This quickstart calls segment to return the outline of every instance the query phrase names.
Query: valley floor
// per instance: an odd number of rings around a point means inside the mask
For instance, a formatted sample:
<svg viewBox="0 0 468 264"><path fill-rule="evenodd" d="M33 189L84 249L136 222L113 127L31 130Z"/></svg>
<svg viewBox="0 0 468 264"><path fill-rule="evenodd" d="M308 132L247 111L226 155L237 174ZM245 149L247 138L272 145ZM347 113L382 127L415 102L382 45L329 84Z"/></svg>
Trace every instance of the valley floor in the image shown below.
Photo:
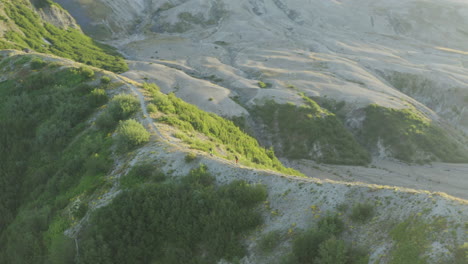
<svg viewBox="0 0 468 264"><path fill-rule="evenodd" d="M424 165L410 165L396 161L382 160L374 160L371 165L366 167L317 164L312 161L303 160L301 161L289 162L289 165L301 171L308 176L339 181L356 182L361 182L371 184L385 185L409 188L419 190L427 190L433 192L443 192L455 197L468 200L468 164L459 164L435 163Z"/></svg>

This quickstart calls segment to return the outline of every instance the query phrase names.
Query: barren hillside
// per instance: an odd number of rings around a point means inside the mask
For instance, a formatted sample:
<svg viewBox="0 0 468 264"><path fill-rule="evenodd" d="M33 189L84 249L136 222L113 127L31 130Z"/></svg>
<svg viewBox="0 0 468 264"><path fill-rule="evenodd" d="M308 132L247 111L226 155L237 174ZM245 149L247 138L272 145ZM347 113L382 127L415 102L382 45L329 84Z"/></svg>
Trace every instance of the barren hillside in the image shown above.
<svg viewBox="0 0 468 264"><path fill-rule="evenodd" d="M322 264L413 264L468 264L468 69L468 50L464 50L468 37L468 2L452 0L376 0L167 0L20 0L0 2L0 104L0 252L0 263L22 264L105 263ZM101 42L83 36L83 31Z"/></svg>

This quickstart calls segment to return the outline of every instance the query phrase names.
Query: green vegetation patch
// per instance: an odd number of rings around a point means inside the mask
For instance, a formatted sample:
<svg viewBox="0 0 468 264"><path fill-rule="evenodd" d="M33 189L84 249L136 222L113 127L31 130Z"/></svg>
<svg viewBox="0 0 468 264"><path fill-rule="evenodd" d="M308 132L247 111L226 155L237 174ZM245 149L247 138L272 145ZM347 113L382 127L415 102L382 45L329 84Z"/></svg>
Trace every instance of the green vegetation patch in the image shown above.
<svg viewBox="0 0 468 264"><path fill-rule="evenodd" d="M375 147L379 140L388 148L393 156L398 159L409 162L428 162L436 160L440 160L446 162L468 162L468 150L456 141L448 132L450 128L445 130L438 125L433 123L428 119L414 109L397 109L387 108L376 105L371 105L365 108L366 114L366 118L363 124L362 133L362 138L369 148Z"/></svg>
<svg viewBox="0 0 468 264"><path fill-rule="evenodd" d="M268 254L272 253L275 248L280 244L283 236L282 232L279 230L274 230L262 236L259 241L258 244L259 249L263 252Z"/></svg>
<svg viewBox="0 0 468 264"><path fill-rule="evenodd" d="M99 117L97 118L96 123L98 127L106 131L110 131L114 129L120 120L124 120L128 118L132 115L136 113L140 108L140 104L137 98L129 94L121 94L114 96L107 106L107 107Z"/></svg>
<svg viewBox="0 0 468 264"><path fill-rule="evenodd" d="M455 264L468 264L468 242L466 242L462 245L461 245L456 249L455 254Z"/></svg>
<svg viewBox="0 0 468 264"><path fill-rule="evenodd" d="M265 89L267 88L271 88L272 86L272 84L270 83L266 83L262 81L260 81L256 84L260 87L259 88Z"/></svg>
<svg viewBox="0 0 468 264"><path fill-rule="evenodd" d="M324 263L331 264L363 264L368 263L368 253L360 249L353 247L342 239L340 237L345 230L345 225L338 215L327 215L319 220L317 227L309 229L299 235L293 242L291 254L287 256L283 263L290 264L320 264Z"/></svg>
<svg viewBox="0 0 468 264"><path fill-rule="evenodd" d="M22 49L29 48L38 52L54 54L66 58L115 72L123 72L128 70L128 66L121 55L112 47L97 42L83 34L81 31L72 28L66 29L61 29L43 21L38 14L34 12L28 1L22 0L11 1L3 1L5 13L10 17L9 21L18 27L21 31L7 31L0 42L0 48L7 48Z"/></svg>
<svg viewBox="0 0 468 264"><path fill-rule="evenodd" d="M453 247L448 248L449 252L442 257L443 259L441 263L449 263L464 264L468 263L468 247L465 241L461 241L462 244L458 244L455 233L448 233L447 231L451 224L444 217L434 217L428 220L424 219L419 215L414 215L395 226L390 232L390 236L394 241L394 245L389 255L389 264L420 264L433 263L428 256L431 252L432 248L431 246L435 239L447 239L454 242Z"/></svg>
<svg viewBox="0 0 468 264"><path fill-rule="evenodd" d="M234 156L238 156L242 164L259 168L273 169L280 172L295 175L300 175L300 173L290 168L285 168L275 156L273 151L261 147L257 141L243 132L230 121L211 113L204 112L195 106L187 103L177 97L173 94L166 95L160 92L157 86L150 84L145 84L144 88L151 93L153 98L152 102L163 115L158 120L174 126L184 132L176 135L187 143L193 148L209 152L211 148L212 150L225 146L225 150L228 154L224 157L234 161ZM192 134L199 133L205 136L209 140L202 140Z"/></svg>
<svg viewBox="0 0 468 264"><path fill-rule="evenodd" d="M245 234L262 223L261 214L253 209L267 197L265 187L258 185L250 185L242 181L235 181L228 185L219 187L214 185L215 179L207 171L206 166L201 166L179 181L145 185L126 191L114 200L106 207L99 209L91 220L87 229L80 237L80 263L185 263L217 263L222 258L230 260L244 256L245 252L245 247L241 242Z"/></svg>
<svg viewBox="0 0 468 264"><path fill-rule="evenodd" d="M121 177L120 182L121 186L125 189L132 188L141 184L149 182L160 182L165 180L166 176L161 170L157 164L153 162L145 162L140 164L136 164L125 176Z"/></svg>
<svg viewBox="0 0 468 264"><path fill-rule="evenodd" d="M391 257L390 264L423 264L427 263L427 258L424 254L430 246L432 233L435 231L443 231L441 230L434 230L434 226L416 216L413 216L396 226L390 233L391 236L395 243L394 249L391 253Z"/></svg>
<svg viewBox="0 0 468 264"><path fill-rule="evenodd" d="M374 214L374 205L373 205L369 203L356 203L352 208L350 216L351 220L356 221L354 222L364 223L372 218Z"/></svg>
<svg viewBox="0 0 468 264"><path fill-rule="evenodd" d="M40 60L36 60L31 56L17 56L3 59L2 64L13 67L12 72L19 72L17 76L0 83L0 157L0 201L0 244L6 246L0 248L0 263L65 263L62 250L75 250L61 233L82 217L87 211L87 197L99 189L107 187L105 176L112 165L111 152L112 138L104 131L95 130L86 122L101 104L88 100L96 88L86 83L92 81L90 68L57 68L48 63L40 66L38 71L33 63L43 64ZM67 207L73 200L76 206Z"/></svg>
<svg viewBox="0 0 468 264"><path fill-rule="evenodd" d="M305 105L298 106L291 103L285 104L279 104L273 101L268 101L263 105L256 105L251 109L253 114L268 130L271 142L275 142L275 150L281 155L293 159L314 159L324 163L339 164L362 165L367 164L370 160L370 156L366 150L359 144L351 133L347 130L339 119L333 114L322 108L313 100L304 96Z"/></svg>
<svg viewBox="0 0 468 264"><path fill-rule="evenodd" d="M117 139L116 137L117 148L121 151L127 151L148 142L150 137L150 133L144 128L144 126L137 121L133 119L128 119L130 120L121 121L117 130Z"/></svg>

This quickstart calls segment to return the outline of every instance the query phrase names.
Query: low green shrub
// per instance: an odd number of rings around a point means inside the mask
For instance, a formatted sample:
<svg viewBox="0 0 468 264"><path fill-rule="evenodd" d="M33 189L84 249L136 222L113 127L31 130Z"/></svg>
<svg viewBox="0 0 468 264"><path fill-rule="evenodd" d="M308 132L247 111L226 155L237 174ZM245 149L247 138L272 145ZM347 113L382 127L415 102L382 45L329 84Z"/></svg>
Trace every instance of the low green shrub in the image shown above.
<svg viewBox="0 0 468 264"><path fill-rule="evenodd" d="M364 223L372 218L374 214L374 207L372 204L368 203L357 203L352 207L350 216L351 220L356 221L354 222Z"/></svg>
<svg viewBox="0 0 468 264"><path fill-rule="evenodd" d="M310 229L305 232L297 237L293 242L292 253L292 261L289 263L300 263L309 264L309 263L313 264L315 259L318 255L320 244L327 240L331 235L314 229Z"/></svg>
<svg viewBox="0 0 468 264"><path fill-rule="evenodd" d="M131 95L127 94L120 94L113 97L105 111L97 118L96 123L101 129L108 131L113 129L117 125L118 121L127 119L128 118L139 110L140 104L137 98Z"/></svg>
<svg viewBox="0 0 468 264"><path fill-rule="evenodd" d="M158 110L157 106L152 103L150 103L147 105L147 109L149 113L157 113L158 111Z"/></svg>
<svg viewBox="0 0 468 264"><path fill-rule="evenodd" d="M79 68L81 74L85 79L89 79L93 78L95 73L94 74L94 70L92 70L92 69L88 67L83 66Z"/></svg>
<svg viewBox="0 0 468 264"><path fill-rule="evenodd" d="M100 80L101 84L105 85L110 84L111 80L112 79L108 76L102 76Z"/></svg>
<svg viewBox="0 0 468 264"><path fill-rule="evenodd" d="M318 229L323 231L328 234L331 234L335 236L339 236L345 229L345 225L342 219L336 214L327 214L327 215L320 218L317 224Z"/></svg>
<svg viewBox="0 0 468 264"><path fill-rule="evenodd" d="M224 186L220 188L220 192L222 192L225 196L237 201L241 206L246 207L252 207L258 203L265 200L267 197L267 191L264 185L252 185L245 182L246 181L235 180L229 184L229 187Z"/></svg>
<svg viewBox="0 0 468 264"><path fill-rule="evenodd" d="M282 232L279 230L274 230L262 236L258 242L258 246L261 251L265 253L271 253L281 242L282 236Z"/></svg>
<svg viewBox="0 0 468 264"><path fill-rule="evenodd" d="M347 248L344 241L337 238L333 236L320 244L318 251L318 255L313 263L322 264L347 264Z"/></svg>
<svg viewBox="0 0 468 264"><path fill-rule="evenodd" d="M98 116L95 123L101 129L105 131L108 131L114 128L117 124L117 120L115 120L111 113L107 110L106 110Z"/></svg>
<svg viewBox="0 0 468 264"><path fill-rule="evenodd" d="M260 81L256 84L258 84L259 88L266 89L266 88L270 88L272 85L273 84L262 82L264 81Z"/></svg>
<svg viewBox="0 0 468 264"><path fill-rule="evenodd" d="M141 184L148 182L163 182L166 178L165 174L163 173L158 165L154 163L145 162L145 163L135 165L127 174L121 177L120 182L121 186L127 189L132 188Z"/></svg>
<svg viewBox="0 0 468 264"><path fill-rule="evenodd" d="M40 69L46 66L47 65L47 61L46 63L43 59L36 57L32 59L30 63L31 69L36 70Z"/></svg>
<svg viewBox="0 0 468 264"><path fill-rule="evenodd" d="M149 141L150 133L137 121L133 119L128 119L130 120L121 121L117 130L117 134L116 141L119 151L128 151L137 146L139 146Z"/></svg>
<svg viewBox="0 0 468 264"><path fill-rule="evenodd" d="M197 155L195 153L191 152L189 153L187 153L185 157L185 161L188 163L192 162L193 161L197 158Z"/></svg>
<svg viewBox="0 0 468 264"><path fill-rule="evenodd" d="M91 91L89 98L91 105L96 106L94 107L100 106L104 104L108 101L108 97L104 89L96 88Z"/></svg>
<svg viewBox="0 0 468 264"><path fill-rule="evenodd" d="M153 94L153 104L155 104L160 111L165 113L168 114L172 114L176 113L176 110L173 103L169 97L162 94L160 95L162 96L154 96Z"/></svg>
<svg viewBox="0 0 468 264"><path fill-rule="evenodd" d="M112 98L108 108L110 112L115 118L117 120L123 120L127 118L128 118L139 110L140 104L137 98L131 95L127 94L119 94Z"/></svg>

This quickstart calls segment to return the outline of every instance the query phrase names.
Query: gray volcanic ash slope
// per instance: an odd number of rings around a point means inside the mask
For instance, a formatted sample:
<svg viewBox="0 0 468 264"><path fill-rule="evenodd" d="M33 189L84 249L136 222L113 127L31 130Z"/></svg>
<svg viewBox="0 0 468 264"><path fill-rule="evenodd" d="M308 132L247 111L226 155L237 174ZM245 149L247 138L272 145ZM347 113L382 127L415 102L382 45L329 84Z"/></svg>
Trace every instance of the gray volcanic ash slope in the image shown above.
<svg viewBox="0 0 468 264"><path fill-rule="evenodd" d="M203 109L225 116L245 116L251 124L261 122L252 115L252 109L272 99L279 104L290 102L301 105L304 96L311 97L324 107L340 116L345 125L374 156L388 156L407 161L424 161L433 160L466 162L464 151L435 153L422 145L432 145L431 137L402 156L392 147L393 143L380 134L371 135L366 131L366 107L372 104L394 109L408 109L424 120L413 126L422 128L429 122L439 130L434 137L439 139L443 133L453 142L444 145L464 147L468 128L468 98L467 73L468 53L463 49L468 37L464 29L467 24L468 4L460 1L369 1L365 0L337 1L302 0L242 1L199 0L195 1L120 1L100 1L58 0L81 22L85 31L118 47L131 61L128 77L141 81L156 82L164 92L171 92ZM302 158L319 159L324 146L309 144L308 153L318 149L316 154L295 156ZM250 125L252 132L267 145L275 145L255 126ZM400 138L411 132L409 128L402 128ZM331 107L325 102L333 102L343 107ZM405 145L412 145L414 140L410 138ZM276 149L281 153L282 146L276 145Z"/></svg>

